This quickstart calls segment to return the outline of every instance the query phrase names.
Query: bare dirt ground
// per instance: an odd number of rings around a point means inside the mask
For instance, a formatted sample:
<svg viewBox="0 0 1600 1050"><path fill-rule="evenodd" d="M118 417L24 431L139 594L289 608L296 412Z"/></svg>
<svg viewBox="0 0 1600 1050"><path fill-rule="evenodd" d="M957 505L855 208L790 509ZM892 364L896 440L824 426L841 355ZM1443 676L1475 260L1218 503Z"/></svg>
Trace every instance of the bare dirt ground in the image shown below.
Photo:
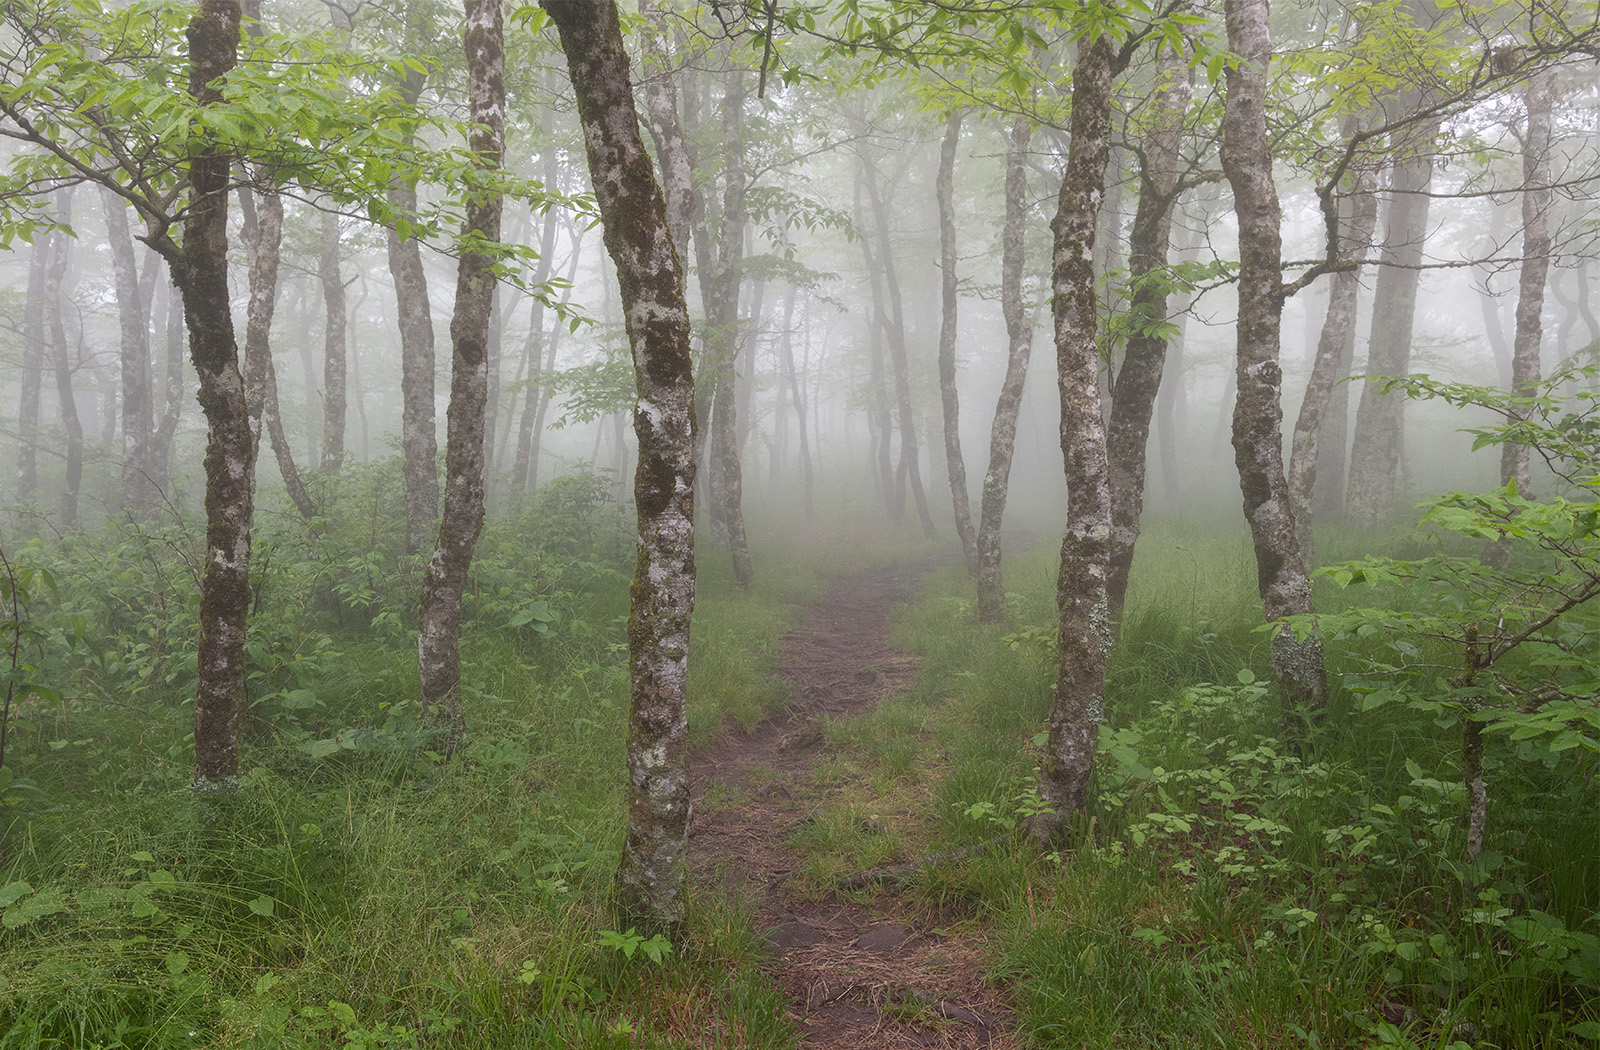
<svg viewBox="0 0 1600 1050"><path fill-rule="evenodd" d="M944 931L908 898L885 890L860 903L849 894L806 899L791 891L787 879L802 863L788 833L843 787L819 784L812 767L829 752L817 720L860 714L910 685L916 675L912 658L888 644L885 618L921 573L944 562L926 560L857 573L834 581L802 627L786 636L782 675L793 685L793 704L746 734L735 730L694 757L696 813L690 850L696 879L749 899L772 953L764 967L788 995L803 1047L843 1050L925 1047L1010 1049L1020 1044L1008 1031L1008 1013L1001 995L982 980L986 947L982 933ZM708 784L739 799L735 805L703 806Z"/></svg>

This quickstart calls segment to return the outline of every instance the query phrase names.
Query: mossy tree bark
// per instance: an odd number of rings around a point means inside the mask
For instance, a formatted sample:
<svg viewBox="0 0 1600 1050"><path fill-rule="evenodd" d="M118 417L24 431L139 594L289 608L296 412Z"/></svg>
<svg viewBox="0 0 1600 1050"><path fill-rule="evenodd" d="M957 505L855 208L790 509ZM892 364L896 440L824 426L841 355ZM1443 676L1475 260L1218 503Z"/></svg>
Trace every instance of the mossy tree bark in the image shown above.
<svg viewBox="0 0 1600 1050"><path fill-rule="evenodd" d="M639 455L634 489L638 516L638 553L632 586L629 631L631 698L627 749L629 824L616 884L616 901L627 920L681 938L686 924L686 855L690 799L686 742L689 630L694 598L694 381L681 267L668 229L665 203L641 139L616 8L610 0L540 0L558 28L574 88L606 246L617 268L639 399L633 415Z"/></svg>
<svg viewBox="0 0 1600 1050"><path fill-rule="evenodd" d="M502 197L498 189L481 189L467 194L452 321L452 377L447 422L444 505L435 547L423 578L418 636L421 704L425 723L441 732L443 752L454 753L465 733L460 676L460 630L462 601L472 557L483 522L489 327L496 283L492 270L501 230ZM468 100L472 129L468 143L477 166L485 171L499 168L503 162L505 98L503 31L499 0L464 0L464 49L468 74Z"/></svg>
<svg viewBox="0 0 1600 1050"><path fill-rule="evenodd" d="M1272 159L1266 135L1267 71L1271 53L1266 0L1224 0L1229 48L1242 60L1227 70L1221 153L1222 166L1233 190L1240 242L1237 337L1236 394L1232 428L1235 458L1258 567L1258 585L1269 624L1290 615L1313 613L1310 586L1300 554L1282 461L1280 335L1285 291L1281 276L1281 210L1272 174ZM1287 711L1322 708L1328 696L1321 642L1314 634L1301 642L1286 628L1275 635L1272 646L1273 671Z"/></svg>
<svg viewBox="0 0 1600 1050"><path fill-rule="evenodd" d="M337 214L328 211L321 218L322 244L317 267L324 308L323 432L320 465L322 471L337 473L345 455L347 363L347 320L345 286L341 268L339 223Z"/></svg>
<svg viewBox="0 0 1600 1050"><path fill-rule="evenodd" d="M957 336L959 296L957 273L956 227L953 198L954 166L960 139L962 112L953 108L947 118L935 185L940 237L941 297L941 323L938 348L938 365L946 464L955 522L969 574L976 577L979 571L977 538L972 519L966 471L960 438L959 417L959 394L956 379L955 347Z"/></svg>
<svg viewBox="0 0 1600 1050"><path fill-rule="evenodd" d="M1060 435L1069 499L1058 579L1057 677L1045 751L1040 761L1039 794L1051 811L1035 818L1031 830L1042 843L1051 840L1085 804L1104 706L1107 659L1111 643L1107 607L1111 513L1106 428L1099 385L1098 312L1094 249L1107 164L1112 79L1122 64L1105 35L1082 47L1073 77L1070 145L1053 223L1052 302L1061 412Z"/></svg>
<svg viewBox="0 0 1600 1050"><path fill-rule="evenodd" d="M979 621L988 623L999 622L1004 616L1004 593L1002 571L1002 529L1021 402L1034 336L1023 294L1026 224L1028 203L1026 158L1033 128L1027 118L1017 118L1007 136L1001 291L1002 311L1008 335L1007 364L991 427L989 457L980 500L980 518L975 540L978 566L976 584Z"/></svg>
<svg viewBox="0 0 1600 1050"><path fill-rule="evenodd" d="M1108 585L1108 611L1113 623L1120 621L1140 527L1147 473L1146 456L1152 419L1166 364L1167 340L1160 330L1167 318L1171 217L1181 190L1179 144L1191 92L1189 67L1183 56L1167 48L1162 53L1152 105L1153 117L1138 161L1139 193L1129 247L1131 303L1134 327L1113 386L1107 438L1113 520Z"/></svg>

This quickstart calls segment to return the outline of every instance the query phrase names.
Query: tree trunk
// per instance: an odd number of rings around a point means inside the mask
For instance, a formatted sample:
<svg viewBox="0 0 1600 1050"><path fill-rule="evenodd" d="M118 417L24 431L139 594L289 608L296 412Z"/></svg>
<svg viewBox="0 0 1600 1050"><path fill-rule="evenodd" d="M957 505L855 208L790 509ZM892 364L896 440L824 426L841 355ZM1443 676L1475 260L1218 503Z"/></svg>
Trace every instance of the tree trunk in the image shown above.
<svg viewBox="0 0 1600 1050"><path fill-rule="evenodd" d="M398 326L401 347L402 429L401 439L406 511L406 548L414 553L434 530L439 514L439 490L436 465L437 447L435 416L435 359L434 336L426 273L422 263L419 240L414 236L402 237L392 224L386 231L387 263L396 293ZM417 205L415 186L398 178L389 185L388 204L401 217L414 215ZM415 105L425 86L425 74L409 70L399 90L407 105Z"/></svg>
<svg viewBox="0 0 1600 1050"><path fill-rule="evenodd" d="M336 473L340 469L345 451L347 356L346 296L340 263L340 236L338 216L330 212L322 216L322 246L318 261L318 274L325 309L323 405L323 432L320 467L325 472Z"/></svg>
<svg viewBox="0 0 1600 1050"><path fill-rule="evenodd" d="M470 246L499 242L502 199L497 189L467 196L453 315L450 328L453 351L451 393L448 407L444 505L435 548L423 579L419 619L420 700L425 723L442 733L442 752L453 754L465 735L460 672L460 628L462 601L472 557L484 516L484 476L489 324L494 298L493 254ZM504 59L501 12L498 0L464 0L466 23L464 40L471 125L469 145L478 167L491 171L500 167L504 152Z"/></svg>
<svg viewBox="0 0 1600 1050"><path fill-rule="evenodd" d="M525 414L523 430L527 432L527 475L524 489L530 491L538 488L539 460L544 425L552 395L552 388L548 382L538 383L540 376L554 372L561 338L568 329L558 320L551 331L543 362L530 379L530 391L537 387L537 408L530 427ZM574 226L572 247L565 274L566 285L560 303L564 306L570 301L584 231ZM518 462L524 457L523 436L519 431Z"/></svg>
<svg viewBox="0 0 1600 1050"><path fill-rule="evenodd" d="M953 108L948 115L935 185L940 231L941 302L942 307L938 354L938 364L943 416L943 434L947 472L952 495L954 516L969 574L976 577L980 568L976 533L973 525L968 487L959 429L959 395L956 378L955 346L957 337L958 305L956 230L953 199L953 181L955 158L960 137L961 111Z"/></svg>
<svg viewBox="0 0 1600 1050"><path fill-rule="evenodd" d="M1084 807L1104 710L1107 659L1111 645L1107 605L1111 516L1106 433L1099 386L1098 307L1094 254L1098 214L1108 157L1108 137L1115 58L1108 35L1082 45L1072 84L1070 144L1053 224L1052 301L1061 413L1060 434L1069 499L1058 581L1057 677L1046 746L1040 761L1039 794L1050 811L1035 818L1031 830L1042 843L1050 841Z"/></svg>
<svg viewBox="0 0 1600 1050"><path fill-rule="evenodd" d="M734 70L722 103L725 165L722 223L710 301L706 304L708 356L713 382L710 452L715 481L713 498L719 503L737 580L746 589L754 582L742 513L742 475L738 444L736 366L739 343L738 307L745 220L744 207L745 177L743 165L742 114L745 97L743 72Z"/></svg>
<svg viewBox="0 0 1600 1050"><path fill-rule="evenodd" d="M797 372L792 346L793 315L797 289L791 288L786 305L784 327L779 344L781 363L796 417L803 490L803 512L805 520L809 522L813 514L813 466L808 428L806 402Z"/></svg>
<svg viewBox="0 0 1600 1050"><path fill-rule="evenodd" d="M630 727L627 741L629 824L616 884L616 903L625 917L680 938L686 927L686 855L690 809L686 692L690 621L695 591L693 550L694 382L681 268L667 227L665 205L641 140L616 9L611 0L541 0L560 32L585 133L587 157L609 251L618 269L639 397L633 420L640 453L635 482L639 542L628 631L631 681Z"/></svg>
<svg viewBox="0 0 1600 1050"><path fill-rule="evenodd" d="M22 375L19 408L17 498L24 503L32 498L37 486L37 467L36 448L39 438L39 408L42 391L43 364L46 352L45 301L48 267L55 234L43 234L36 238L30 248L28 289L23 312L23 338Z"/></svg>
<svg viewBox="0 0 1600 1050"><path fill-rule="evenodd" d="M123 434L122 449L122 496L124 509L144 519L157 507L161 493L153 488L150 462L154 432L148 312L140 284L135 252L128 221L126 202L104 187L101 193L106 219L118 307L121 342L120 359Z"/></svg>
<svg viewBox="0 0 1600 1050"><path fill-rule="evenodd" d="M1313 519L1319 472L1325 459L1324 432L1337 429L1342 470L1343 429L1326 426L1333 412L1347 412L1347 400L1335 404L1334 393L1348 373L1353 351L1361 281L1360 265L1370 248L1376 223L1377 205L1372 176L1359 166L1340 205L1341 228L1337 250L1339 260L1356 262L1356 267L1332 275L1327 311L1317 344L1317 351L1292 436L1289 475L1290 501L1303 562L1309 568L1315 564ZM1365 129L1363 121L1351 120L1346 127L1347 138ZM1334 482L1342 489L1342 477Z"/></svg>
<svg viewBox="0 0 1600 1050"><path fill-rule="evenodd" d="M84 431L77 409L73 381L74 356L68 342L65 323L64 283L70 260L70 238L60 232L52 237L54 250L46 276L45 300L47 305L51 335L53 367L61 420L66 436L66 473L61 505L61 523L68 528L76 526L83 467ZM62 204L60 222L71 223L71 191L67 192Z"/></svg>
<svg viewBox="0 0 1600 1050"><path fill-rule="evenodd" d="M1121 621L1140 526L1146 480L1146 458L1151 422L1164 371L1167 343L1161 328L1167 321L1171 217L1179 190L1179 141L1190 96L1189 66L1182 56L1166 48L1157 73L1158 84L1152 103L1153 115L1139 163L1140 188L1129 246L1130 311L1135 324L1114 386L1107 433L1110 496L1113 516L1108 584L1108 612L1113 624Z"/></svg>
<svg viewBox="0 0 1600 1050"><path fill-rule="evenodd" d="M978 531L975 538L978 562L976 583L979 621L990 623L1004 619L1004 593L1002 573L1002 529L1022 396L1031 353L1033 333L1023 296L1026 221L1028 207L1026 157L1031 137L1031 123L1025 118L1015 120L1007 138L1001 290L1002 310L1008 334L1008 354L1006 368L991 427L988 466L983 480Z"/></svg>
<svg viewBox="0 0 1600 1050"><path fill-rule="evenodd" d="M176 431L181 418L184 399L184 347L186 326L181 293L170 279L163 283L163 309L157 313L165 317L165 383L163 412L155 433L151 462L154 466L153 487L164 494L169 484Z"/></svg>
<svg viewBox="0 0 1600 1050"><path fill-rule="evenodd" d="M1548 216L1552 199L1550 158L1551 118L1554 90L1554 69L1544 68L1534 74L1525 87L1526 127L1523 139L1523 182L1522 205L1523 236L1512 365L1512 392L1519 397L1534 397L1541 375L1542 316L1551 250ZM1516 484L1521 495L1531 496L1530 452L1528 445L1508 441L1502 445L1501 483L1507 485ZM1526 418L1524 410L1516 409L1514 419Z"/></svg>
<svg viewBox="0 0 1600 1050"><path fill-rule="evenodd" d="M282 430L270 343L271 327L279 290L279 272L284 214L282 200L274 184L260 190L258 207L253 205L247 189L240 192L241 205L254 220L245 222L245 236L250 260L246 334L244 349L244 382L252 423L253 439L259 452L261 430L265 424L285 487L300 514L309 523L317 512L303 483Z"/></svg>
<svg viewBox="0 0 1600 1050"><path fill-rule="evenodd" d="M1403 376L1409 371L1417 293L1428 218L1435 138L1440 125L1426 122L1402 148L1406 156L1397 161L1392 177L1384 244L1375 295L1365 381L1358 409L1350 460L1347 501L1354 519L1370 527L1388 523L1395 509L1396 483L1404 442L1404 398L1399 394L1380 394L1378 377Z"/></svg>
<svg viewBox="0 0 1600 1050"><path fill-rule="evenodd" d="M205 565L201 582L200 629L195 727L195 788L206 792L230 788L235 782L238 766L237 729L245 705L244 644L251 594L249 578L255 451L228 294L227 223L230 157L202 139L189 164L190 206L184 225L182 248L165 251L183 299L191 356L199 378L199 400L209 425L205 462L207 520ZM241 14L236 0L202 0L187 30L191 62L189 92L201 107L221 101L220 78L236 66Z"/></svg>
<svg viewBox="0 0 1600 1050"><path fill-rule="evenodd" d="M1234 195L1240 246L1238 297L1236 396L1233 419L1233 446L1258 568L1258 585L1269 624L1286 616L1312 613L1311 590L1298 547L1282 461L1280 335L1284 291L1281 278L1281 211L1272 173L1272 159L1266 135L1267 70L1271 54L1266 0L1224 0L1229 49L1242 59L1227 70L1221 161ZM1302 708L1320 709L1327 701L1327 686L1320 640L1314 635L1301 642L1289 629L1279 629L1272 642L1273 669L1287 713Z"/></svg>
<svg viewBox="0 0 1600 1050"><path fill-rule="evenodd" d="M897 487L892 452L893 415L885 372L883 345L886 326L878 321L884 314L881 269L870 237L866 233L866 218L862 208L861 194L865 183L867 161L858 157L853 213L873 304L873 318L869 323L868 383L872 400L868 408L868 422L872 440L872 456L875 468L873 475L875 487L883 499L891 524L898 528L904 520L904 492Z"/></svg>
<svg viewBox="0 0 1600 1050"><path fill-rule="evenodd" d="M869 166L866 170L866 186L880 248L879 257L889 310L886 314L879 308L878 321L884 328L894 374L901 441L896 472L907 479L924 533L931 538L936 532L921 479L920 453L912 404L903 305L892 249L888 210L878 186L875 172Z"/></svg>

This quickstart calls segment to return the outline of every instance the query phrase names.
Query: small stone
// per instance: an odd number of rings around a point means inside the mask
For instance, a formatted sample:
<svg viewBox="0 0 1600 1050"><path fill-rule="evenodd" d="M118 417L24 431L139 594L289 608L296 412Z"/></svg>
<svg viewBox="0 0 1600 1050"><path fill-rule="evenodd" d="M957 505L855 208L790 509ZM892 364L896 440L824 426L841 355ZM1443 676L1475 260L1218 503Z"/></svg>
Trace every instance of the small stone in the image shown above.
<svg viewBox="0 0 1600 1050"><path fill-rule="evenodd" d="M825 934L806 923L796 920L790 920L763 931L759 938L769 947L776 950L809 947L827 940Z"/></svg>
<svg viewBox="0 0 1600 1050"><path fill-rule="evenodd" d="M892 952L901 947L910 938L911 933L905 926L895 923L887 923L868 930L857 939L855 946L863 950L885 953Z"/></svg>

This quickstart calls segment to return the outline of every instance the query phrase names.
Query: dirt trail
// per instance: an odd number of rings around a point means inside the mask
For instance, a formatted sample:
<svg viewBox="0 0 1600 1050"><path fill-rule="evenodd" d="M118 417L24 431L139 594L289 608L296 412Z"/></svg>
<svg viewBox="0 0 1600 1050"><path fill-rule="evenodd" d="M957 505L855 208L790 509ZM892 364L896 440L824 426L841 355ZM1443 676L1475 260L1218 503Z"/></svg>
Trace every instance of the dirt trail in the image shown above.
<svg viewBox="0 0 1600 1050"><path fill-rule="evenodd" d="M885 619L919 575L944 561L925 560L836 578L801 628L786 636L782 673L794 689L793 705L747 734L732 732L694 757L695 816L691 849L696 878L750 899L773 954L764 967L788 994L803 1046L831 1050L894 1050L905 1047L1008 1048L1019 1044L1007 1031L1007 1012L999 995L982 983L984 944L980 934L939 932L909 901L886 891L865 904L834 896L807 902L787 892L786 878L802 863L788 833L838 791L862 789L818 785L813 765L831 752L816 727L817 719L859 714L910 685L916 673L912 658L888 644ZM734 805L703 805L708 783L738 800Z"/></svg>

